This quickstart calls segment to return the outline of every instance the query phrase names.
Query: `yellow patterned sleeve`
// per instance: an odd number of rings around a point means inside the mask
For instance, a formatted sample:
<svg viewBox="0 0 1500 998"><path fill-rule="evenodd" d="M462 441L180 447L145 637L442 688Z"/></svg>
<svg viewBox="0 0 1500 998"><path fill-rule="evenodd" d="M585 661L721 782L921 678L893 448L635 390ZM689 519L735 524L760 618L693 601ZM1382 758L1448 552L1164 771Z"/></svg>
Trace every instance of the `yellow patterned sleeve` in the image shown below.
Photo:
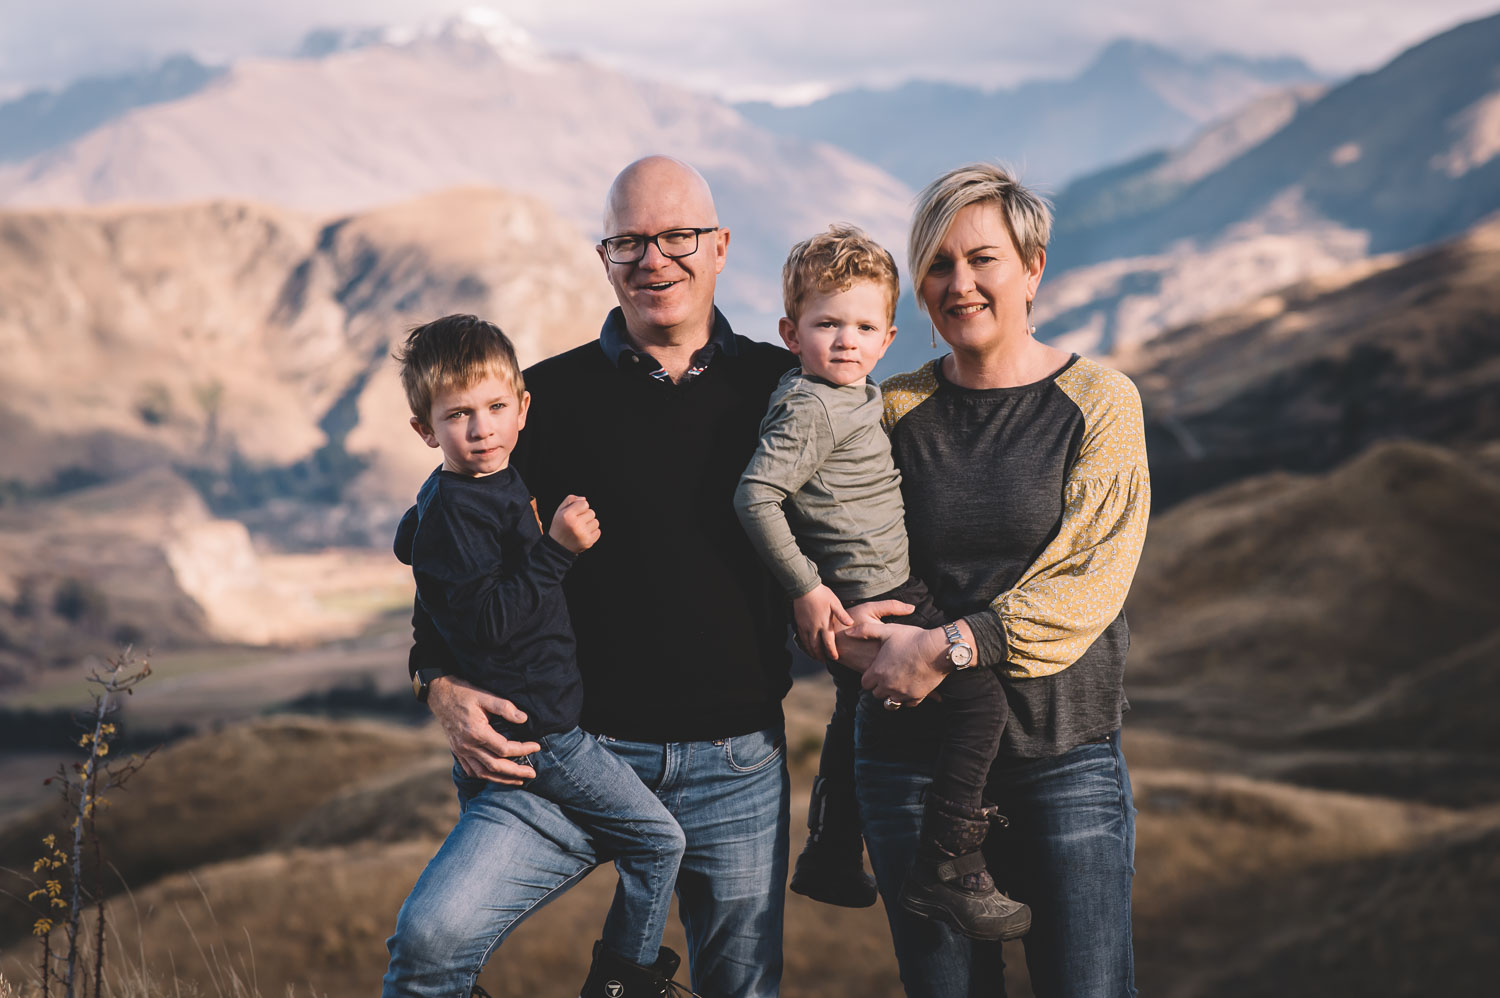
<svg viewBox="0 0 1500 998"><path fill-rule="evenodd" d="M936 392L938 386L935 371L938 361L934 359L915 371L890 377L881 383L883 402L882 427L888 435L900 419Z"/></svg>
<svg viewBox="0 0 1500 998"><path fill-rule="evenodd" d="M1085 429L1078 456L1065 481L1062 521L1056 537L1025 572L1015 588L999 595L990 605L1000 618L1008 647L1008 662L1002 667L1012 679L1054 675L1077 661L1121 611L1137 566L1145 536L1151 502L1140 395L1126 376L1082 357L1057 379L1057 384L1082 411Z"/></svg>

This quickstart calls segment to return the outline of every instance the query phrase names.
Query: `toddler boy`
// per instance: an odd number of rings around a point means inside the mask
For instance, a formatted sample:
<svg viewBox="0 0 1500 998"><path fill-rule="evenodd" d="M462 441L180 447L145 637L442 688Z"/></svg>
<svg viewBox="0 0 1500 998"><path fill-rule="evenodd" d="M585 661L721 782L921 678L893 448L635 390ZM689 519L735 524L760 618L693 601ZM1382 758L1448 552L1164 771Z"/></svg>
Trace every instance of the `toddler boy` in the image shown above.
<svg viewBox="0 0 1500 998"><path fill-rule="evenodd" d="M870 373L893 339L899 280L892 256L854 226L838 225L793 247L783 268L784 314L778 332L802 365L781 378L761 426L761 441L736 490L736 508L751 540L792 600L798 640L807 652L825 661L836 682L836 705L827 730L809 811L810 834L791 881L791 890L827 903L852 907L873 905L877 891L861 862L861 831L854 789L854 717L861 690L859 673L837 664L834 634L852 623L845 605L892 598L916 606L914 614L895 622L956 631L934 605L925 585L910 573L900 482L881 423L883 398ZM996 891L979 851L995 809L983 805L983 787L1009 713L1000 680L990 668L968 668L954 656L955 671L940 685L947 734L927 800L918 859L900 902L909 911L946 922L972 938L1016 938L1030 927L1030 910Z"/></svg>
<svg viewBox="0 0 1500 998"><path fill-rule="evenodd" d="M639 983L645 993L663 993L679 959L660 944L685 840L679 825L630 767L577 726L583 698L575 642L560 582L576 557L599 540L601 527L584 497L568 496L554 514L546 535L526 487L509 463L530 402L511 343L497 326L469 315L450 315L412 330L398 356L413 429L444 458L418 492L416 506L398 533L398 556L412 565L418 597L450 653L449 673L514 703L527 717L521 725L492 722L514 740L537 742L541 749L522 760L537 772L523 787L473 778L454 765L462 814L401 909L385 983L385 995L466 995L487 953L453 955L441 937L441 908L466 899L433 897L437 884L461 883L485 866L502 871L504 857L488 857L476 866L486 822L517 819L490 804L504 794L531 793L550 801L613 855L620 879L623 917L608 919L582 994L591 998ZM502 939L526 913L496 912L495 938Z"/></svg>

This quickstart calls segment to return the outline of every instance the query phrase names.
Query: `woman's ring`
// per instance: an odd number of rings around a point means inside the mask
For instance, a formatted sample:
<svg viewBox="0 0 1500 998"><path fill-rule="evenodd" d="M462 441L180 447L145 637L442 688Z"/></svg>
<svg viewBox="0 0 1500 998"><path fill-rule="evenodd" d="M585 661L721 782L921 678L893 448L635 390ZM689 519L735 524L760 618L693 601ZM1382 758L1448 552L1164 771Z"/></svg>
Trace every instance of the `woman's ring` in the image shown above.
<svg viewBox="0 0 1500 998"><path fill-rule="evenodd" d="M883 705L886 710L893 711L900 709L903 705L901 702L890 697L886 697L883 702Z"/></svg>

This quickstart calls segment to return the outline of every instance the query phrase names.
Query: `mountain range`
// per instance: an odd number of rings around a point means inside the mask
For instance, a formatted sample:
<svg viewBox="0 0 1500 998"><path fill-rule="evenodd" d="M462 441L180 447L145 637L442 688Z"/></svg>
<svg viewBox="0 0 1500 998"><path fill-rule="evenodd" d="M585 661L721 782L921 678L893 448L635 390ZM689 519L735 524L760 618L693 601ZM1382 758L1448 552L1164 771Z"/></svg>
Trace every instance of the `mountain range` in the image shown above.
<svg viewBox="0 0 1500 998"><path fill-rule="evenodd" d="M1227 123L1233 135L1205 170L1195 164L1209 135L1173 154L1151 156L1074 183L1058 199L1058 215L1038 310L1044 335L1074 348L1102 352L1130 349L1164 329L1202 317L1301 278L1328 272L1373 254L1407 250L1454 236L1500 208L1500 14L1455 27L1410 49L1376 71L1353 78L1317 97L1266 109L1251 106Z"/></svg>
<svg viewBox="0 0 1500 998"><path fill-rule="evenodd" d="M502 318L526 364L593 337L613 300L590 245L569 222L533 199L470 187L332 219L239 202L54 211L0 211L0 342L8 361L0 372L0 407L13 429L0 445L6 488L15 498L42 496L72 484L116 478L162 463L190 469L217 512L250 510L273 498L339 502L357 539L363 510L384 526L385 504L406 503L435 461L406 426L408 415L389 354L407 328L447 312L468 311Z"/></svg>
<svg viewBox="0 0 1500 998"><path fill-rule="evenodd" d="M1019 168L1029 182L1052 188L1104 166L1186 140L1194 131L1268 92L1323 81L1321 75L1296 58L1253 59L1222 53L1193 58L1146 41L1119 39L1107 45L1081 72L1067 79L1029 81L1014 88L993 91L947 83L916 81L885 90L861 88L839 92L805 105L784 107L758 101L735 105L751 121L784 134L833 143L881 167L917 190L947 169L964 162L1003 160Z"/></svg>
<svg viewBox="0 0 1500 998"><path fill-rule="evenodd" d="M598 237L604 195L615 172L640 155L666 151L698 166L713 186L722 220L732 230L731 262L721 282L721 304L752 333L768 338L779 311L779 268L789 245L837 220L856 222L892 245L900 245L910 192L890 175L833 147L766 132L714 98L634 77L573 57L547 55L523 44L489 37L462 20L404 41L378 41L301 58L241 60L187 97L130 109L85 134L26 158L0 164L0 204L42 206L235 198L328 215L360 210L458 185L489 185L537 197L591 239Z"/></svg>
<svg viewBox="0 0 1500 998"><path fill-rule="evenodd" d="M1473 446L1500 436L1500 223L1497 218L1448 243L1402 257L1383 257L1289 286L1204 321L1177 328L1149 342L1125 364L1142 392L1155 497L1159 506L1247 476L1272 471L1323 472L1386 440L1413 439L1454 446Z"/></svg>
<svg viewBox="0 0 1500 998"><path fill-rule="evenodd" d="M1055 152L1061 176L1107 161L1117 164L1074 181L1057 198L1057 222L1036 318L1044 338L1093 354L1127 351L1167 328L1204 317L1298 279L1451 236L1500 206L1500 15L1459 26L1404 53L1385 67L1329 88L1296 61L1216 56L1191 59L1142 42L1115 42L1073 81L1038 81L995 94L916 82L888 92L853 91L798 109L732 108L713 98L537 49L520 36L462 18L418 31L322 32L309 37L295 58L243 60L220 70L184 63L114 87L89 84L0 106L0 119L28 120L32 154L0 163L0 203L37 206L236 197L316 213L343 214L453 185L490 185L539 197L590 239L598 233L600 199L615 169L646 151L669 151L696 163L710 180L734 238L719 301L745 333L769 339L779 307L779 267L788 245L836 220L858 222L895 250L903 245L912 187L954 161L1006 151L955 145L954 134L1000 135L1030 166L1047 161L1051 141L1093 144ZM882 374L925 360L923 320L907 299L898 319L904 332ZM857 149L875 164L827 144L835 125L869 141ZM888 157L926 154L939 149L941 161L899 170ZM104 90L116 95L87 114L75 110ZM954 122L1004 122L1001 132Z"/></svg>
<svg viewBox="0 0 1500 998"><path fill-rule="evenodd" d="M525 365L593 337L613 299L588 240L543 203L487 188L462 188L331 219L243 202L0 213L0 411L9 426L0 453L0 685L144 639L156 650L205 643L297 643L359 632L392 596L347 596L396 571L396 602L409 600L410 575L387 554L392 526L438 459L413 433L391 352L410 326L454 310L502 317ZM317 553L334 544L367 549L336 552L326 565Z"/></svg>
<svg viewBox="0 0 1500 998"><path fill-rule="evenodd" d="M20 161L65 144L134 109L181 99L206 87L223 73L222 67L209 66L186 54L172 56L145 71L83 78L59 90L33 90L0 105L0 162Z"/></svg>

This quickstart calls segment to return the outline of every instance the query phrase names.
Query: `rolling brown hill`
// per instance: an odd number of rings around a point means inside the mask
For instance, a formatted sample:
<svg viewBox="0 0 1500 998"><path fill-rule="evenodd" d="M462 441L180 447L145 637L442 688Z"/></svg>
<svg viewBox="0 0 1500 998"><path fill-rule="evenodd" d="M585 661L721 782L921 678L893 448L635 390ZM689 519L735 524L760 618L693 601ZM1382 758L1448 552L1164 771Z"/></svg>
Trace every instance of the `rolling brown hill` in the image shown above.
<svg viewBox="0 0 1500 998"><path fill-rule="evenodd" d="M1183 903L1169 918L1140 917L1135 934L1141 971L1157 968L1158 993L1178 998L1210 994L1242 998L1371 994L1416 998L1434 995L1483 996L1493 992L1493 941L1485 928L1500 919L1500 828L1493 810L1384 855L1352 857L1296 870L1272 870L1225 890L1205 891ZM1358 820L1380 820L1373 812Z"/></svg>
<svg viewBox="0 0 1500 998"><path fill-rule="evenodd" d="M336 723L292 717L251 722L177 742L151 759L123 790L116 792L99 822L101 842L115 872L107 882L111 894L123 886L142 887L167 874L260 853L273 848L296 822L346 792L350 785L377 781L441 750L434 731L357 722ZM25 909L15 898L44 835L64 828L55 803L49 802L0 827L0 868L9 897L0 904L0 934L13 938L29 924Z"/></svg>
<svg viewBox="0 0 1500 998"><path fill-rule="evenodd" d="M99 481L170 463L192 475L218 510L245 511L277 498L339 503L339 521L354 540L384 539L394 506L406 502L435 461L410 431L389 352L408 326L452 311L473 311L495 320L510 332L527 363L590 338L613 300L590 245L568 224L535 200L484 189L461 189L334 220L249 204L218 202L181 206L0 212L0 344L8 359L0 375L0 407L13 429L0 445L6 488L14 498L45 494L71 482Z"/></svg>
<svg viewBox="0 0 1500 998"><path fill-rule="evenodd" d="M1147 440L1158 507L1234 479L1276 469L1319 471L1332 468L1380 440L1406 438L1472 446L1500 438L1500 219L1476 227L1460 239L1404 258L1382 258L1318 279L1295 284L1209 319L1170 331L1120 361L1141 388L1147 421Z"/></svg>
<svg viewBox="0 0 1500 998"><path fill-rule="evenodd" d="M370 992L385 967L384 943L399 904L455 814L445 755L435 730L409 732L360 723L283 719L242 725L174 746L149 762L111 814L110 853L132 891L111 903L115 972L141 968L211 992L232 973L270 995L293 985L337 998ZM1475 870L1500 816L1283 785L1203 768L1195 750L1169 737L1128 736L1140 811L1136 890L1138 977L1143 986L1187 996L1196 984L1304 944L1313 952L1359 953L1378 926L1407 924L1400 910L1382 921L1372 875L1391 868L1407 878L1422 870ZM892 998L901 994L882 911L833 909L789 896L784 994L794 998L856 993ZM612 873L602 869L520 928L493 959L481 983L504 998L564 993L582 979L588 952L615 886ZM794 825L799 827L831 684L822 677L798 683L789 700L789 744L811 747L792 754ZM1468 982L1483 964L1462 933L1461 918L1484 912L1483 879L1465 893L1450 877L1420 896L1452 890L1453 906L1442 914L1456 937L1442 950L1456 958L1434 981ZM11 908L0 971L22 975L36 943L23 939L25 916ZM29 862L42 827L34 819L3 831L4 866ZM1327 994L1328 976L1285 981L1282 994L1298 997ZM1323 890L1329 902L1378 917L1352 927L1314 895ZM1018 947L1011 955L1010 994L1030 995ZM1275 926L1287 898L1296 905L1295 931ZM1390 958L1408 974L1422 959L1415 952ZM681 929L673 922L666 942L682 951Z"/></svg>
<svg viewBox="0 0 1500 998"><path fill-rule="evenodd" d="M1235 746L1244 753L1241 771L1304 784L1468 806L1500 801L1500 745L1494 738L1496 648L1500 633L1493 595L1500 590L1500 480L1465 453L1412 442L1383 443L1326 475L1275 474L1253 477L1189 500L1155 517L1127 607L1134 632L1128 683L1133 722Z"/></svg>
<svg viewBox="0 0 1500 998"><path fill-rule="evenodd" d="M1206 730L1277 740L1358 704L1381 688L1490 636L1498 627L1493 593L1500 591L1500 480L1474 468L1459 454L1417 443L1383 444L1325 476L1259 476L1193 499L1155 517L1128 604L1135 634L1131 660L1132 694L1177 692ZM1446 685L1438 682L1425 695L1446 697Z"/></svg>
<svg viewBox="0 0 1500 998"><path fill-rule="evenodd" d="M243 523L214 517L197 490L167 467L155 467L116 481L35 503L0 506L0 687L36 674L38 666L74 666L89 655L114 655L123 644L158 650L215 644L294 645L351 637L366 630L380 610L410 590L410 573L380 552L344 552L332 574L356 576L361 591L389 593L364 605L342 601L330 590L348 583L324 570L308 577L320 555L276 555L259 549Z"/></svg>

